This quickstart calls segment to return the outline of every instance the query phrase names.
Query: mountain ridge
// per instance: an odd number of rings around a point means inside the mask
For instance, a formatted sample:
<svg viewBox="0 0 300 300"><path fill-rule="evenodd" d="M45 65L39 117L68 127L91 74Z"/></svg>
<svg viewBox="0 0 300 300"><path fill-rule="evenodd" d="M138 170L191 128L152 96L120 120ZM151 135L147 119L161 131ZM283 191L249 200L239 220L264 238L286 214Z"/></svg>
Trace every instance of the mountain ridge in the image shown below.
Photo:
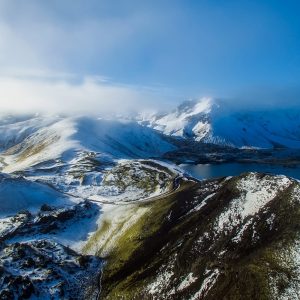
<svg viewBox="0 0 300 300"><path fill-rule="evenodd" d="M296 149L300 148L300 109L282 109L274 108L259 110L247 110L243 108L235 107L229 102L211 98L200 98L202 99L185 101L170 113L158 114L153 114L147 118L146 116L141 117L137 117L137 121L141 124L155 129L167 135L189 139L201 142L241 148L245 147L256 148L292 148Z"/></svg>
<svg viewBox="0 0 300 300"><path fill-rule="evenodd" d="M190 177L166 158L192 159L191 155L208 155L218 161L228 156L236 159L241 153L240 149L232 148L230 154L225 147L207 144L182 137L169 137L156 130L128 120L112 120L89 117L48 117L34 116L31 118L5 121L0 129L8 134L2 136L3 145L0 160L4 174L0 172L0 186L3 218L0 214L0 273L0 297L67 298L71 295L80 299L94 299L100 295L103 299L221 299L225 296L229 299L282 299L287 296L294 297L299 289L299 199L300 191L299 182L285 176L251 173L199 181ZM187 118L204 117L211 113L211 104L209 100L196 106L185 103L179 108ZM84 281L80 294L68 288L68 283L77 285Z"/></svg>

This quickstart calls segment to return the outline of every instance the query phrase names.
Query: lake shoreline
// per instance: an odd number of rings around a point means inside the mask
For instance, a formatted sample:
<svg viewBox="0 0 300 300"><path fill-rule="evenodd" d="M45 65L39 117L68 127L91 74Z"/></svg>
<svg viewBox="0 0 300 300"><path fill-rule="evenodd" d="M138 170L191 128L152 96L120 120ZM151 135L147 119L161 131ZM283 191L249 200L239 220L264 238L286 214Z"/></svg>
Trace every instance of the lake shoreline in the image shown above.
<svg viewBox="0 0 300 300"><path fill-rule="evenodd" d="M250 172L255 172L266 173L276 175L283 175L294 178L300 181L300 164L292 164L287 165L277 164L269 164L265 162L261 162L257 163L253 162L213 162L215 163L195 164L189 163L179 164L180 168L189 174L198 179L210 179L219 177L240 175L241 173Z"/></svg>

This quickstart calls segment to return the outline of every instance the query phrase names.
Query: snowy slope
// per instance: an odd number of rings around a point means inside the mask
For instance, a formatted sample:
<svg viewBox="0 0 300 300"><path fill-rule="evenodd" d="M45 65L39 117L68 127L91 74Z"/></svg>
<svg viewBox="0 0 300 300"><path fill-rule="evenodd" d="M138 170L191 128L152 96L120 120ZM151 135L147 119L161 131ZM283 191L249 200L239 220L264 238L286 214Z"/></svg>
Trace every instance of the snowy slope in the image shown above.
<svg viewBox="0 0 300 300"><path fill-rule="evenodd" d="M122 158L126 157L133 158L139 157L144 158L160 155L175 148L174 146L168 143L156 132L148 128L143 127L134 122L124 121L119 121L100 119L95 120L90 118L83 118L77 119L77 134L74 136L75 140L79 140L82 146L86 147L90 150L101 152L112 155L113 157Z"/></svg>
<svg viewBox="0 0 300 300"><path fill-rule="evenodd" d="M0 115L0 151L8 148L19 143L32 134L42 128L50 125L57 121L57 118L48 116L47 118L43 118L38 115L28 115L24 116L20 115Z"/></svg>
<svg viewBox="0 0 300 300"><path fill-rule="evenodd" d="M46 185L40 183L34 182L29 181L23 178L13 178L8 175L0 173L0 217L5 216L11 214L15 214L22 210L37 211L44 204L56 206L69 205L73 203L77 199L73 198L67 197L58 192Z"/></svg>
<svg viewBox="0 0 300 300"><path fill-rule="evenodd" d="M114 121L89 117L55 117L45 117L30 119L20 122L3 125L2 132L0 126L0 134L2 134L2 144L5 149L0 158L4 172L11 172L23 170L31 166L47 161L60 159L67 161L73 160L77 153L84 151L93 151L109 156L113 159L124 158L157 157L168 151L176 149L175 147L164 140L159 133L150 128L144 127L134 122L124 121Z"/></svg>
<svg viewBox="0 0 300 300"><path fill-rule="evenodd" d="M184 137L195 137L196 140L199 140L205 137L208 132L209 134L210 126L208 117L213 108L214 104L211 98L204 98L200 101L187 101L183 103L179 106L172 112L168 114L161 115L157 115L147 116L141 114L137 121L145 125L145 124L151 127L168 135Z"/></svg>
<svg viewBox="0 0 300 300"><path fill-rule="evenodd" d="M277 147L300 148L300 111L286 110L280 110L276 111L243 112L241 112L220 116L212 121L213 134L208 139L214 141L214 139L223 139L230 144L240 147L246 146L247 147L270 148Z"/></svg>
<svg viewBox="0 0 300 300"><path fill-rule="evenodd" d="M277 147L300 148L300 110L277 109L273 109L262 111L243 111L236 108L225 102L219 101L209 98L203 98L199 100L187 101L176 108L173 112L162 115L152 115L147 117L143 116L137 119L142 124L151 127L168 135L188 138L192 138L197 141L240 147L247 147L270 148Z"/></svg>

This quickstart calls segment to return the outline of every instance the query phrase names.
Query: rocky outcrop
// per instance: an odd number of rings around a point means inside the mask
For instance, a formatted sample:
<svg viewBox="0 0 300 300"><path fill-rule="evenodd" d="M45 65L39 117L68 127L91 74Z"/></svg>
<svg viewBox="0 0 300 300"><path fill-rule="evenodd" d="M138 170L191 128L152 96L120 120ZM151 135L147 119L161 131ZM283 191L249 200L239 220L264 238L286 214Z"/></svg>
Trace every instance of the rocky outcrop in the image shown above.
<svg viewBox="0 0 300 300"><path fill-rule="evenodd" d="M99 270L102 263L101 259L94 257L81 256L70 249L52 241L46 240L37 240L29 242L15 243L8 245L1 244L0 259L0 299L30 299L34 298L43 299L85 299L88 287L92 288L96 293L99 276Z"/></svg>

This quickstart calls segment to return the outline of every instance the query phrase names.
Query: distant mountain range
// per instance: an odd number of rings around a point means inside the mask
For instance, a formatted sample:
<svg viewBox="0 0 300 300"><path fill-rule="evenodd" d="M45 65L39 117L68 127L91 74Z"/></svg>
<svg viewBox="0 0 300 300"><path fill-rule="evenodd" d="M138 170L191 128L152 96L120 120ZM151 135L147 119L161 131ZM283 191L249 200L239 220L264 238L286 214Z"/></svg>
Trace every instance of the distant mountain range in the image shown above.
<svg viewBox="0 0 300 300"><path fill-rule="evenodd" d="M300 148L300 110L270 108L269 110L260 111L245 111L223 101L220 101L209 98L201 98L203 99L184 102L171 112L162 114L140 114L137 118L139 123L159 131L167 135L186 138L207 143L237 147L278 148Z"/></svg>
<svg viewBox="0 0 300 300"><path fill-rule="evenodd" d="M91 117L70 117L48 116L29 116L26 118L14 118L11 116L0 124L0 148L3 152L0 161L0 166L2 161L4 172L20 171L38 164L57 159L62 159L65 161L70 161L76 157L79 152L97 152L110 159L125 158L139 158L156 157L160 156L166 152L176 149L176 147L164 139L161 134L154 130L140 125L135 122L125 121L117 121Z"/></svg>

